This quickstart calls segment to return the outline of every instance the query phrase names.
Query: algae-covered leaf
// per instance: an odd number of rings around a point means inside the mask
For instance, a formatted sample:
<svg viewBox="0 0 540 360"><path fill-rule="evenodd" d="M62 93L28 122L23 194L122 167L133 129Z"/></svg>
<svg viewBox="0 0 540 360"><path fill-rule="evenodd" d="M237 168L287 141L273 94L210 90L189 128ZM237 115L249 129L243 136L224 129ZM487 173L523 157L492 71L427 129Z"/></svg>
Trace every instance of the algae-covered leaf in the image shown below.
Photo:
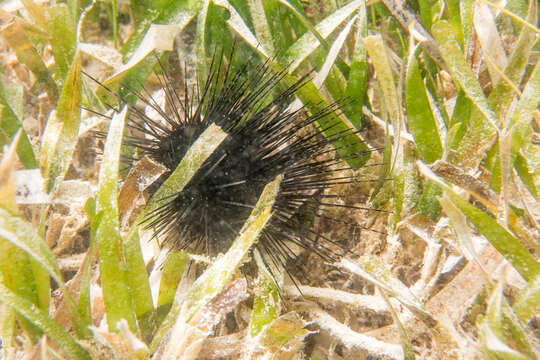
<svg viewBox="0 0 540 360"><path fill-rule="evenodd" d="M57 4L48 9L48 17L47 26L49 38L55 60L56 68L55 77L63 82L75 54L76 44L76 27L67 4Z"/></svg>
<svg viewBox="0 0 540 360"><path fill-rule="evenodd" d="M125 319L133 332L137 329L135 318L133 300L130 293L127 275L127 266L122 249L122 240L120 232L118 209L118 175L122 137L127 110L125 108L122 112L114 115L111 122L105 146L103 161L100 168L96 207L96 213L102 213L101 220L96 231L96 239L101 282L109 329L110 332L118 331L117 324L121 319Z"/></svg>
<svg viewBox="0 0 540 360"><path fill-rule="evenodd" d="M44 172L44 177L48 178L47 185L47 191L50 192L54 187L57 182L62 180L71 162L77 139L81 116L81 58L79 53L76 53L66 78L58 103L56 115L53 122L47 124L47 130L42 145L42 151L47 156L42 156L40 166Z"/></svg>
<svg viewBox="0 0 540 360"><path fill-rule="evenodd" d="M49 316L47 312L38 308L27 299L14 293L0 283L0 301L9 305L33 324L38 327L60 347L70 358L75 360L84 359L90 360L91 358L87 352L71 335Z"/></svg>
<svg viewBox="0 0 540 360"><path fill-rule="evenodd" d="M307 32L288 48L279 59L278 63L279 63L281 67L286 67L290 73L293 73L298 67L315 49L319 47L320 43L316 36L311 32ZM315 28L322 38L326 38L348 17L357 9L362 1L357 1L355 0L344 6L328 16L315 26Z"/></svg>
<svg viewBox="0 0 540 360"><path fill-rule="evenodd" d="M255 296L252 313L249 325L249 336L253 338L257 337L261 332L266 327L279 316L279 301L277 288L275 284L268 274L260 269L258 282L255 291Z"/></svg>
<svg viewBox="0 0 540 360"><path fill-rule="evenodd" d="M527 324L537 311L540 307L540 276L528 282L528 284L520 293L518 297L512 307L516 315L520 321L523 325Z"/></svg>
<svg viewBox="0 0 540 360"><path fill-rule="evenodd" d="M139 232L139 226L132 226L131 231L123 238L124 257L125 261L128 265L126 269L130 292L132 298L135 314L137 318L139 327L143 339L151 339L151 335L155 327L155 312L150 287L147 270L142 256Z"/></svg>
<svg viewBox="0 0 540 360"><path fill-rule="evenodd" d="M491 358L516 359L534 359L536 357L516 316L507 302L503 294L503 281L501 280L493 290L488 300L486 316L480 320L479 324L480 339L484 352Z"/></svg>
<svg viewBox="0 0 540 360"><path fill-rule="evenodd" d="M436 175L425 165L418 161L418 166L421 172L441 186L448 197L486 239L494 246L528 282L540 275L540 265L522 244L509 232L493 218L467 201L457 194L440 178Z"/></svg>
<svg viewBox="0 0 540 360"><path fill-rule="evenodd" d="M0 76L0 145L6 144L14 139L19 128L22 132L17 147L17 154L21 162L27 170L37 167L37 163L33 149L26 132L22 126L20 115L16 109L17 103L21 103L23 97L22 90L22 86L9 83L6 78ZM10 91L18 95L13 96L9 96Z"/></svg>
<svg viewBox="0 0 540 360"><path fill-rule="evenodd" d="M477 111L471 117L468 130L462 140L457 153L459 160L466 168L470 167L474 168L478 162L482 159L487 149L494 134L498 132L497 124L498 120L494 111L490 106L476 75L473 72L462 50L461 49L450 24L445 21L439 21L433 25L432 31L434 36L438 43L443 57L448 66L453 82L461 88L474 105Z"/></svg>
<svg viewBox="0 0 540 360"><path fill-rule="evenodd" d="M172 251L167 254L167 258L163 267L162 273L159 285L159 292L156 305L158 314L158 318L162 318L165 316L173 302L178 285L188 264L188 255L184 252Z"/></svg>
<svg viewBox="0 0 540 360"><path fill-rule="evenodd" d="M358 12L358 17L356 21L357 28L356 33L356 40L352 57L352 61L345 91L345 96L351 101L343 106L343 110L352 123L357 128L361 128L363 124L362 117L363 111L363 107L367 102L367 93L366 95L368 76L367 51L363 42L363 38L367 36L367 18L365 5L363 2L359 5Z"/></svg>
<svg viewBox="0 0 540 360"><path fill-rule="evenodd" d="M19 18L14 18L11 22L0 29L0 33L14 51L19 61L27 66L34 74L36 76L38 85L44 89L53 103L58 99L58 90L56 84L53 79L51 74L45 65L40 54L38 52L26 34Z"/></svg>
<svg viewBox="0 0 540 360"><path fill-rule="evenodd" d="M425 85L421 75L415 49L411 48L407 65L406 87L405 94L407 117L407 123L410 131L414 137L416 146L425 162L430 163L434 162L442 157L442 147L440 138L435 119L432 112Z"/></svg>

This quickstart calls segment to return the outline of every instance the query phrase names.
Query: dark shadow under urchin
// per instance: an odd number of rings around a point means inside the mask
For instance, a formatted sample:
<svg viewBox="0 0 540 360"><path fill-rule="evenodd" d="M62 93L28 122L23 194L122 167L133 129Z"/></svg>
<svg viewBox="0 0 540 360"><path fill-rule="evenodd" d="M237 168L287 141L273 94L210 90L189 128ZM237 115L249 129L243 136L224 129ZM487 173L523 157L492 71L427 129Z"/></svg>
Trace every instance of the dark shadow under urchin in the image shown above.
<svg viewBox="0 0 540 360"><path fill-rule="evenodd" d="M192 144L213 123L228 134L225 139L201 166L186 186L165 201L163 205L148 214L143 222L147 228L152 228L161 245L170 248L211 256L227 251L250 214L264 187L278 176L284 175L272 209L272 218L262 231L255 248L261 255L262 262L276 279L277 271L290 271L291 277L303 277L305 269L295 262L299 249L304 249L329 262L334 262L350 248L316 230L313 224L320 221L331 222L336 226L348 228L351 233L361 230L362 226L336 217L334 213L336 209L352 212L363 212L368 209L346 202L330 190L338 186L373 180L360 179L346 161L367 156L365 152L349 153L343 158L337 157L334 145L346 138L348 145L340 152L361 142L354 130L336 130L337 122L328 120L328 115L339 110L339 104L335 103L314 114L308 114L304 107L290 109L297 91L309 81L308 75L303 77L291 86L282 86L286 72L273 72L267 62L249 70L245 67L233 74L230 70L234 51L228 58L214 56L206 82L197 89L189 89L185 85L181 95L162 65L162 75L158 77L167 105L164 109L148 91L136 94L139 101L153 112L154 116L136 106L130 106L127 127L132 131L125 139L125 144L136 148L132 161L146 156L166 167L167 171L156 183L161 185L177 167Z"/></svg>

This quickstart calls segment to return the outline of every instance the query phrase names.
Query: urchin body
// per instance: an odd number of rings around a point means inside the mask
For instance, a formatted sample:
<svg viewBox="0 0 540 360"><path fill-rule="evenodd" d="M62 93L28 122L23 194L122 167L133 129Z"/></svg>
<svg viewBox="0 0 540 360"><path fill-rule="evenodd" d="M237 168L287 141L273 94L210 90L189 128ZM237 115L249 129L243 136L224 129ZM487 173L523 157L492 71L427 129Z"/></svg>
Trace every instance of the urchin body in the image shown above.
<svg viewBox="0 0 540 360"><path fill-rule="evenodd" d="M170 247L213 256L229 248L257 202L264 187L278 176L282 176L279 192L274 202L271 219L262 231L255 248L278 269L296 257L295 247L307 249L328 260L335 260L335 254L330 240L312 229L312 220L317 217L329 218L327 209L336 205L331 201L324 201L337 197L325 191L333 185L355 182L354 176L343 176L344 171L353 170L336 157L332 144L346 138L356 138L355 131L332 131L335 124L325 118L337 109L337 105L331 105L318 113L308 115L304 109L289 109L296 93L307 81L307 76L285 89L281 84L286 73L273 73L265 63L244 76L230 74L228 68L213 64L208 79L202 88L190 94L188 89L181 98L165 76L161 79L166 100L171 111L166 112L151 98L138 97L158 115L158 119L151 118L144 112L132 107L128 125L134 131L125 141L139 150L135 158L147 156L169 169L160 182L176 169L191 146L211 124L215 124L228 134L200 167L187 185L165 201L163 205L149 214L145 220L147 226L154 229L156 236ZM359 157L366 154L351 154Z"/></svg>

